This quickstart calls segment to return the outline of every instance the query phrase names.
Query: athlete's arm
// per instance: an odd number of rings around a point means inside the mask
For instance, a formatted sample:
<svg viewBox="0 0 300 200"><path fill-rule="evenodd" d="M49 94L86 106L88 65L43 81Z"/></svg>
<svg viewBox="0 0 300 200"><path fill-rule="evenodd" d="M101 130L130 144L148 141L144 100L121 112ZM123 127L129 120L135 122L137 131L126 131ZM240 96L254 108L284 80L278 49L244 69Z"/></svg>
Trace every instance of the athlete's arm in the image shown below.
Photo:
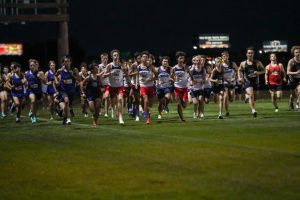
<svg viewBox="0 0 300 200"><path fill-rule="evenodd" d="M84 96L85 93L84 88L84 84L85 86L87 79L88 81L88 77L84 78L80 83L80 92L81 96Z"/></svg>
<svg viewBox="0 0 300 200"><path fill-rule="evenodd" d="M265 73L265 69L261 61L256 61L258 69L260 70L255 73L258 75L260 75Z"/></svg>
<svg viewBox="0 0 300 200"><path fill-rule="evenodd" d="M283 64L279 63L279 65L281 69L283 80L285 83L286 81L286 72L283 66Z"/></svg>
<svg viewBox="0 0 300 200"><path fill-rule="evenodd" d="M268 81L269 71L269 65L267 65L265 69L265 84L268 85Z"/></svg>
<svg viewBox="0 0 300 200"><path fill-rule="evenodd" d="M80 81L81 80L78 69L76 68L74 68L73 71L73 77L78 81Z"/></svg>
<svg viewBox="0 0 300 200"><path fill-rule="evenodd" d="M37 75L40 80L45 84L47 84L47 79L44 73L45 72L39 71Z"/></svg>
<svg viewBox="0 0 300 200"><path fill-rule="evenodd" d="M234 62L232 62L233 67L236 73L238 71L238 67L236 63Z"/></svg>
<svg viewBox="0 0 300 200"><path fill-rule="evenodd" d="M244 61L242 62L241 62L239 67L238 70L238 78L240 82L243 82L242 71L243 73L245 61Z"/></svg>
<svg viewBox="0 0 300 200"><path fill-rule="evenodd" d="M49 85L52 83L50 81L49 83L48 76L48 70L45 74L46 84Z"/></svg>
<svg viewBox="0 0 300 200"><path fill-rule="evenodd" d="M125 66L124 64L123 69L124 76L129 86L130 84L131 86L131 83L129 75L129 70L128 66Z"/></svg>
<svg viewBox="0 0 300 200"><path fill-rule="evenodd" d="M185 67L186 71L189 75L192 82L194 81L191 70L187 67Z"/></svg>
<svg viewBox="0 0 300 200"><path fill-rule="evenodd" d="M139 73L137 71L136 76L136 80L135 89L138 89L139 83Z"/></svg>
<svg viewBox="0 0 300 200"><path fill-rule="evenodd" d="M9 74L6 79L7 80L4 85L4 88L6 88L10 90L13 88L13 84L12 86L11 81L12 76L13 75Z"/></svg>
<svg viewBox="0 0 300 200"><path fill-rule="evenodd" d="M214 77L214 76L216 69L217 68L213 69L209 80L212 82L216 83L219 81L216 79L211 78Z"/></svg>
<svg viewBox="0 0 300 200"><path fill-rule="evenodd" d="M300 74L300 70L299 70L295 72L290 71L292 70L292 64L293 60L291 59L288 63L287 71L287 75L295 75Z"/></svg>
<svg viewBox="0 0 300 200"><path fill-rule="evenodd" d="M157 70L156 69L154 65L151 65L151 70L154 76L153 78L153 82L155 80L157 80L158 76Z"/></svg>
<svg viewBox="0 0 300 200"><path fill-rule="evenodd" d="M104 78L106 78L110 76L111 74L111 64L108 64L105 69L105 71L103 75Z"/></svg>
<svg viewBox="0 0 300 200"><path fill-rule="evenodd" d="M61 73L62 69L61 68L57 70L55 74L55 76L57 76L58 77Z"/></svg>

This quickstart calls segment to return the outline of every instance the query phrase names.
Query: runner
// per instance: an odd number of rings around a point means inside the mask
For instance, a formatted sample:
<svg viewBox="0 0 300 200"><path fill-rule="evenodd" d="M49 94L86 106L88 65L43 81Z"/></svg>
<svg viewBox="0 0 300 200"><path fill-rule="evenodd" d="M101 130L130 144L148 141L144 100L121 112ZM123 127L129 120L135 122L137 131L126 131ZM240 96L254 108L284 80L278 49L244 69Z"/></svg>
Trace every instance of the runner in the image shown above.
<svg viewBox="0 0 300 200"><path fill-rule="evenodd" d="M282 64L277 62L277 57L275 53L271 53L270 55L270 59L271 63L270 64L266 66L265 81L266 85L268 85L271 96L271 100L275 108L275 112L276 112L280 111L278 109L277 99L280 99L282 96L282 80L286 81L286 74Z"/></svg>
<svg viewBox="0 0 300 200"><path fill-rule="evenodd" d="M224 95L223 102L225 110L225 115L228 116L229 116L229 102L233 102L233 100L235 96L235 88L236 84L238 67L237 67L236 63L230 60L229 59L229 52L227 51L225 51L221 53L222 59L222 65L224 72Z"/></svg>
<svg viewBox="0 0 300 200"><path fill-rule="evenodd" d="M224 69L222 66L222 58L219 57L215 58L215 67L212 72L210 81L214 83L213 90L215 95L218 96L219 108L219 112L218 119L223 119L222 113L223 109L223 104L224 86Z"/></svg>
<svg viewBox="0 0 300 200"><path fill-rule="evenodd" d="M257 112L255 107L256 93L256 92L258 88L258 79L259 75L264 74L265 70L263 65L259 60L255 60L254 58L254 54L255 52L253 47L249 47L246 52L247 60L241 62L238 72L239 81L241 81L245 90L246 94L246 98L245 100L246 104L248 102L251 109L251 110L253 117L257 117Z"/></svg>
<svg viewBox="0 0 300 200"><path fill-rule="evenodd" d="M179 51L177 52L176 52L175 56L177 60L177 64L173 67L171 73L171 77L174 81L174 92L175 100L177 104L177 111L181 122L185 122L185 120L183 114L183 108L186 108L187 104L188 96L187 86L189 79L189 76L191 79L189 80L194 81L190 73L188 67L184 64L186 55L183 51Z"/></svg>
<svg viewBox="0 0 300 200"><path fill-rule="evenodd" d="M287 68L287 74L289 77L289 84L290 88L295 96L299 104L300 100L300 46L293 46L291 50L291 52L294 56L293 58L289 60ZM291 95L290 98L290 108L294 109L293 108L293 99L293 95Z"/></svg>
<svg viewBox="0 0 300 200"><path fill-rule="evenodd" d="M142 103L143 107L146 117L146 124L149 125L150 123L150 109L152 106L153 102L153 98L155 95L155 91L154 80L156 80L157 75L154 66L149 64L149 52L145 51L144 50L141 54L141 63L137 68L138 72L136 76L136 88L137 90L139 84L140 88L140 95L142 99L143 105Z"/></svg>

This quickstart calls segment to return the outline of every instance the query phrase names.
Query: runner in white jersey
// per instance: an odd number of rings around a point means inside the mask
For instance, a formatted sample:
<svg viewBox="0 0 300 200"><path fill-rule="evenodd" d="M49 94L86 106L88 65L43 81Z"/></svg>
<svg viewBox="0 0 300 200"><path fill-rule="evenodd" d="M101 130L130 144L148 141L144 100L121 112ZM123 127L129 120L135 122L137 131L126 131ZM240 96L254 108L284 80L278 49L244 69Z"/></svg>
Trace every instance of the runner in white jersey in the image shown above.
<svg viewBox="0 0 300 200"><path fill-rule="evenodd" d="M124 102L123 93L124 92L123 79L124 74L128 75L124 73L124 69L119 59L120 59L120 54L119 50L112 50L111 52L111 56L113 61L107 65L104 77L109 77L110 89L110 96L112 104L112 110L114 107L114 102L118 101L117 102L117 113L119 120L119 124L124 125L123 114L123 106Z"/></svg>
<svg viewBox="0 0 300 200"><path fill-rule="evenodd" d="M104 117L108 117L108 112L110 104L110 98L109 93L110 93L109 89L110 89L109 81L109 77L104 78L102 75L101 80L102 84L104 87L104 91L102 91L103 94L102 101L104 104ZM99 64L99 73L106 71L106 67L108 64L108 54L106 53L101 53L100 57L101 61L101 64Z"/></svg>
<svg viewBox="0 0 300 200"><path fill-rule="evenodd" d="M203 55L200 55L200 65L203 65L206 71L206 80L205 78L203 93L205 105L209 103L212 91L212 84L210 80L210 78L212 70L213 70L211 65L207 63L207 56Z"/></svg>
<svg viewBox="0 0 300 200"><path fill-rule="evenodd" d="M171 88L170 79L170 68L168 67L169 65L169 57L165 56L163 56L161 60L162 60L161 63L162 64L156 71L158 75L158 79L156 83L156 93L159 101L158 110L158 119L161 119L162 117L163 106L164 107L166 107L167 106L170 100L171 95L170 86Z"/></svg>
<svg viewBox="0 0 300 200"><path fill-rule="evenodd" d="M124 71L125 72L123 77L123 81L124 89L123 94L124 102L123 107L127 106L128 115L129 113L129 108L131 107L131 103L129 99L130 99L129 95L130 93L131 83L130 79L128 75L129 69L129 63L128 61L124 61L123 63Z"/></svg>
<svg viewBox="0 0 300 200"><path fill-rule="evenodd" d="M136 78L138 71L137 67L140 65L141 61L141 56L139 52L136 52L134 55L135 62L130 66L129 71L129 76L131 81L131 85L130 96L132 100L132 113L134 117L135 115L135 121L139 122L139 101L140 103L139 87L135 85L137 81Z"/></svg>
<svg viewBox="0 0 300 200"><path fill-rule="evenodd" d="M177 51L179 52L176 52L175 56L177 60L177 65L175 65L172 69L171 73L171 77L174 81L174 92L175 100L177 104L177 110L181 121L185 123L185 120L183 114L183 108L185 108L187 104L188 95L187 86L189 78L190 76L192 81L193 80L189 73L189 69L188 68L184 63L186 54L181 51Z"/></svg>
<svg viewBox="0 0 300 200"><path fill-rule="evenodd" d="M237 77L237 72L238 68L235 62L230 61L229 58L229 52L227 51L225 51L221 53L222 59L222 64L224 72L224 93L223 100L226 116L229 116L229 101L232 102L234 98L235 92L235 88Z"/></svg>
<svg viewBox="0 0 300 200"><path fill-rule="evenodd" d="M195 65L190 69L190 73L192 77L193 81L191 81L191 89L190 93L193 101L194 107L194 112L193 117L194 119L202 117L201 118L205 117L204 116L204 102L203 93L204 85L206 77L206 72L204 67L205 66L200 64L200 58L198 55L195 59Z"/></svg>
<svg viewBox="0 0 300 200"><path fill-rule="evenodd" d="M155 96L155 92L154 81L157 76L154 65L149 65L149 54L146 50L141 53L141 63L137 68L138 71L136 79L137 83L136 82L136 87L137 89L139 84L140 88L140 95L142 98L144 107L144 111L146 114L146 124L149 125L150 123L150 107L152 107L153 101L153 97Z"/></svg>
<svg viewBox="0 0 300 200"><path fill-rule="evenodd" d="M191 83L191 79L189 76L187 88L188 90L188 101L190 105L191 103L192 105L193 101L191 94L191 86L190 81ZM194 55L192 59L192 64L193 65L189 66L189 70L190 70L195 66L197 66L197 62L199 62L198 58L199 59L198 55Z"/></svg>

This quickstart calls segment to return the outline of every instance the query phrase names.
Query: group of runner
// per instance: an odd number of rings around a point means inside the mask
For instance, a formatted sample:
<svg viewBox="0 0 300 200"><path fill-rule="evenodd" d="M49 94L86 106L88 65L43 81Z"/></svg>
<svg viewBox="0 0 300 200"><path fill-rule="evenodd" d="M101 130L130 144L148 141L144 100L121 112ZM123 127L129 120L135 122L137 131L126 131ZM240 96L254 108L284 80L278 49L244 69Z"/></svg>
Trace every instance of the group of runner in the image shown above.
<svg viewBox="0 0 300 200"><path fill-rule="evenodd" d="M45 72L40 70L38 61L34 59L28 60L29 69L23 73L21 65L15 62L1 68L0 85L1 117L5 118L10 110L15 110L17 124L21 121L21 112L25 99L28 99L30 107L29 116L32 123L37 123L37 112L39 100L44 98L48 104L51 121L57 114L61 117L64 124L71 124L71 119L74 115L73 104L74 97L80 92L82 111L83 116L88 117L88 108L93 116L92 125L97 127L99 114L103 108L104 117L108 117L110 110L112 118L117 117L120 125L124 125L124 104L128 110L128 114L134 117L135 121L140 121L140 110L147 124L150 124L150 109L156 96L158 100L157 119L162 119L163 113L169 111L168 106L171 101L175 101L180 121L186 121L182 111L189 103L193 104L193 118L205 118L205 106L213 96L218 103L219 111L216 118L223 119L224 115L229 117L229 103L233 101L236 91L239 95L245 89L245 102L249 104L253 117L257 117L255 102L260 76L264 74L265 78L265 84L268 85L275 111L279 111L277 100L282 97L282 84L286 81L290 89L290 108L293 109L294 99L300 100L300 46L295 46L290 50L294 57L288 61L286 71L284 65L279 63L275 53L270 54L270 63L265 66L258 60L254 58L255 50L251 47L246 49L246 60L242 61L239 66L229 59L229 52L225 51L218 57L213 60L213 64L208 63L205 55L196 55L192 57L192 64L187 66L186 54L181 51L175 53L176 65L171 68L169 57L165 56L161 57L159 66L154 66L154 57L147 51L135 54L133 59L121 62L119 50L114 50L110 52L111 63L107 53L101 53L100 58L100 64L95 62L89 65L82 63L79 70L72 66L72 59L68 56L64 56L59 66L53 61L49 61L49 70Z"/></svg>

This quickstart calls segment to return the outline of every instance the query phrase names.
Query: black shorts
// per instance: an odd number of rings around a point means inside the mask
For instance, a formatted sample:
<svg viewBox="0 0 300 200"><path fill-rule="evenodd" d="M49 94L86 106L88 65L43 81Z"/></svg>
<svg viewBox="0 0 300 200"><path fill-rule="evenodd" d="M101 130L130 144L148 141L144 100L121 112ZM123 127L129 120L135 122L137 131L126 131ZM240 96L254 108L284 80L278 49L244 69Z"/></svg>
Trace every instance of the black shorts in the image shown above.
<svg viewBox="0 0 300 200"><path fill-rule="evenodd" d="M127 86L129 87L125 87L124 85L124 89L122 90L124 90L123 95L124 99L126 97L129 97L131 87Z"/></svg>
<svg viewBox="0 0 300 200"><path fill-rule="evenodd" d="M236 85L235 87L235 91L237 94L241 94L243 90L243 86L241 85Z"/></svg>
<svg viewBox="0 0 300 200"><path fill-rule="evenodd" d="M160 99L164 98L166 94L171 93L169 86L168 88L164 88L156 89L156 94L158 98L159 99Z"/></svg>
<svg viewBox="0 0 300 200"><path fill-rule="evenodd" d="M54 102L56 103L60 103L64 102L64 98L62 97L61 93L56 93L52 96L54 96Z"/></svg>
<svg viewBox="0 0 300 200"><path fill-rule="evenodd" d="M289 89L293 90L297 88L297 87L300 83L300 79L296 79L290 80L289 78L288 83L289 84L287 84Z"/></svg>
<svg viewBox="0 0 300 200"><path fill-rule="evenodd" d="M250 87L251 87L255 90L258 90L258 84L255 82L245 82L243 85L244 90L245 90Z"/></svg>
<svg viewBox="0 0 300 200"><path fill-rule="evenodd" d="M270 91L274 92L278 91L282 91L282 85L268 85Z"/></svg>
<svg viewBox="0 0 300 200"><path fill-rule="evenodd" d="M190 94L192 98L196 98L200 96L203 96L204 91L202 90L192 90L191 89Z"/></svg>
<svg viewBox="0 0 300 200"><path fill-rule="evenodd" d="M205 99L209 99L211 95L212 89L213 88L204 88L203 93L203 95Z"/></svg>
<svg viewBox="0 0 300 200"><path fill-rule="evenodd" d="M216 94L218 94L222 91L224 91L224 85L222 84L220 85L215 85L213 88L213 92Z"/></svg>
<svg viewBox="0 0 300 200"><path fill-rule="evenodd" d="M88 103L90 101L96 101L96 99L101 99L101 96L99 95L88 95L87 98Z"/></svg>
<svg viewBox="0 0 300 200"><path fill-rule="evenodd" d="M42 93L29 92L28 95L28 96L32 94L34 94L35 95L35 99L38 100L42 99Z"/></svg>
<svg viewBox="0 0 300 200"><path fill-rule="evenodd" d="M72 103L74 98L75 94L64 92L60 92L61 95L64 100L66 96L67 97L69 98L69 102Z"/></svg>
<svg viewBox="0 0 300 200"><path fill-rule="evenodd" d="M230 89L234 89L235 87L235 85L231 84L224 84L224 87Z"/></svg>

